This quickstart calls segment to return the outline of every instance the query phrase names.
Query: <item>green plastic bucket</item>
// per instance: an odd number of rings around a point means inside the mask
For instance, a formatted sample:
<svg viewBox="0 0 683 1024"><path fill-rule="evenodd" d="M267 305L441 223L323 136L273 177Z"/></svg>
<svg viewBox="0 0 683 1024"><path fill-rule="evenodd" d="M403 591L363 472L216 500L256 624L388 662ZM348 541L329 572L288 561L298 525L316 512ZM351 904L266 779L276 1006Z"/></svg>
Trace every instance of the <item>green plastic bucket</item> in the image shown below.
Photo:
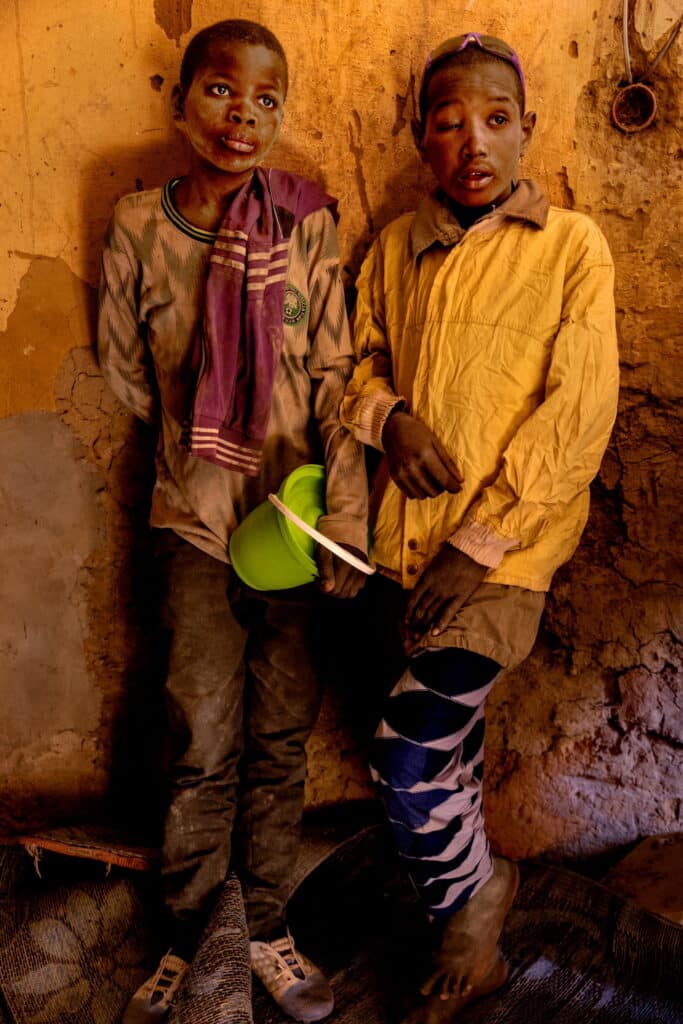
<svg viewBox="0 0 683 1024"><path fill-rule="evenodd" d="M229 545L230 561L238 576L248 586L258 591L288 589L312 582L318 574L314 557L316 542L299 527L285 518L267 499L253 509L233 533ZM278 496L283 504L314 529L319 519L325 512L325 471L323 465L307 464L299 467L286 477L278 491Z"/></svg>

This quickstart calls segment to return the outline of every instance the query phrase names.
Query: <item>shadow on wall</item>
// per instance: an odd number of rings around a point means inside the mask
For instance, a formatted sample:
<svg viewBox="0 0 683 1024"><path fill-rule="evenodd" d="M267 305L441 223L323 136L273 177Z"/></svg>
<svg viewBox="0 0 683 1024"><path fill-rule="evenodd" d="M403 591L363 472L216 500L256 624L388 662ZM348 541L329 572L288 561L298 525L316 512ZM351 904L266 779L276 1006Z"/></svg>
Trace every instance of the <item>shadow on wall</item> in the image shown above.
<svg viewBox="0 0 683 1024"><path fill-rule="evenodd" d="M182 137L170 128L160 129L158 137L138 144L114 149L85 165L79 186L83 202L81 245L87 254L87 279L93 283L99 280L99 266L103 239L116 202L125 195L158 187L170 179L183 173L187 162Z"/></svg>
<svg viewBox="0 0 683 1024"><path fill-rule="evenodd" d="M434 188L434 181L430 171L420 162L416 152L414 158L406 159L402 164L398 164L385 183L380 200L366 216L366 230L352 242L349 258L343 267L343 272L347 297L347 305L350 311L355 303L356 294L355 283L366 255L374 242L384 228L395 219L406 213L414 211L422 198Z"/></svg>

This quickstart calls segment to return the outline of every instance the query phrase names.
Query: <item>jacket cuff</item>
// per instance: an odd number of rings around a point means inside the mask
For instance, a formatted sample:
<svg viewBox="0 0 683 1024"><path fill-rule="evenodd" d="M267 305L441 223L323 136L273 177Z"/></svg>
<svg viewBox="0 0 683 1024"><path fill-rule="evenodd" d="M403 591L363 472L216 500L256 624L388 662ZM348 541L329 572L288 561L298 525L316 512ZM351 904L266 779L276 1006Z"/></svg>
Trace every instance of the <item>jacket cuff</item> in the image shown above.
<svg viewBox="0 0 683 1024"><path fill-rule="evenodd" d="M317 529L328 539L340 544L350 545L367 555L368 547L368 533L367 522L364 518L359 519L341 514L332 514L319 517Z"/></svg>
<svg viewBox="0 0 683 1024"><path fill-rule="evenodd" d="M405 406L405 400L390 392L378 390L364 396L360 408L358 418L354 426L354 434L357 440L384 453L382 442L382 432L387 419L397 405Z"/></svg>
<svg viewBox="0 0 683 1024"><path fill-rule="evenodd" d="M513 539L501 537L489 527L474 520L470 520L462 525L448 539L448 543L469 556L480 564L494 569L499 566L506 552L519 546L519 542Z"/></svg>

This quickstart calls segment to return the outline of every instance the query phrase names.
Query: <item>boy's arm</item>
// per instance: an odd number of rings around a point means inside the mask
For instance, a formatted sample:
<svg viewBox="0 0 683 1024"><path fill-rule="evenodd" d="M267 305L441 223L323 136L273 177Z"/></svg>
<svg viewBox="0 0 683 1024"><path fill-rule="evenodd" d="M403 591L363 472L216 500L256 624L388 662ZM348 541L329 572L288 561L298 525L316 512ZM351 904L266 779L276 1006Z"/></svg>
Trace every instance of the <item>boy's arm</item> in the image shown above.
<svg viewBox="0 0 683 1024"><path fill-rule="evenodd" d="M382 436L385 424L394 409L405 407L406 403L394 390L392 367L392 357L386 332L385 319L383 254L379 238L371 248L361 268L357 283L357 296L354 314L354 346L357 365L347 387L341 411L341 420L360 442L384 452Z"/></svg>
<svg viewBox="0 0 683 1024"><path fill-rule="evenodd" d="M396 394L393 383L392 354L386 331L385 319L383 254L380 239L374 244L362 266L357 285L358 294L354 318L354 341L358 365L348 386L341 413L342 421L358 440L385 453L389 472L395 483L408 498L418 499L436 496L444 491L456 493L461 489L462 478L455 462L439 440L427 426L408 413L406 399Z"/></svg>
<svg viewBox="0 0 683 1024"><path fill-rule="evenodd" d="M340 422L339 411L346 385L353 368L353 358L339 264L339 252L335 225L329 210L307 217L308 236L307 241L310 308L308 370L312 381L313 413L322 443L326 468L326 495L327 513L318 522L318 529L328 538L365 554L367 550L367 480L362 446Z"/></svg>
<svg viewBox="0 0 683 1024"><path fill-rule="evenodd" d="M488 568L496 568L507 550L524 548L534 543L573 500L588 487L598 471L614 423L618 397L618 358L613 291L613 264L604 238L593 224L592 233L566 279L561 326L555 339L543 401L519 428L506 448L498 476L473 505L459 529L449 538L451 544Z"/></svg>
<svg viewBox="0 0 683 1024"><path fill-rule="evenodd" d="M100 368L107 382L119 399L137 416L148 424L155 424L157 415L156 384L148 350L144 340L143 326L138 321L138 303L139 271L130 242L114 216L107 231L101 266L97 344Z"/></svg>

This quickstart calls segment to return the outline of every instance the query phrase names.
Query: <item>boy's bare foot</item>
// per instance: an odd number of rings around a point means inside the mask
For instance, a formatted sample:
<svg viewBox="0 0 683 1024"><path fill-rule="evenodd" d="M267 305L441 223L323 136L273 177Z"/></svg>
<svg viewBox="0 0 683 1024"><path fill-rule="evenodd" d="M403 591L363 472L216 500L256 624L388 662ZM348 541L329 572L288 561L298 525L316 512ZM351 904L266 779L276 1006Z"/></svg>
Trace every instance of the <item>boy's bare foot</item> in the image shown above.
<svg viewBox="0 0 683 1024"><path fill-rule="evenodd" d="M451 1024L455 1021L457 1014L465 1005L494 991L506 982L509 972L508 965L498 950L493 964L485 977L479 982L471 987L468 994L444 998L439 994L433 994L405 1020L402 1024Z"/></svg>
<svg viewBox="0 0 683 1024"><path fill-rule="evenodd" d="M493 875L462 909L449 918L444 928L440 947L435 955L435 969L421 989L423 995L450 1001L457 1000L458 1008L482 993L481 986L501 976L500 961L504 965L497 946L506 916L515 898L519 883L519 870L516 864L501 858L494 858ZM507 970L498 984L502 984L507 976Z"/></svg>

